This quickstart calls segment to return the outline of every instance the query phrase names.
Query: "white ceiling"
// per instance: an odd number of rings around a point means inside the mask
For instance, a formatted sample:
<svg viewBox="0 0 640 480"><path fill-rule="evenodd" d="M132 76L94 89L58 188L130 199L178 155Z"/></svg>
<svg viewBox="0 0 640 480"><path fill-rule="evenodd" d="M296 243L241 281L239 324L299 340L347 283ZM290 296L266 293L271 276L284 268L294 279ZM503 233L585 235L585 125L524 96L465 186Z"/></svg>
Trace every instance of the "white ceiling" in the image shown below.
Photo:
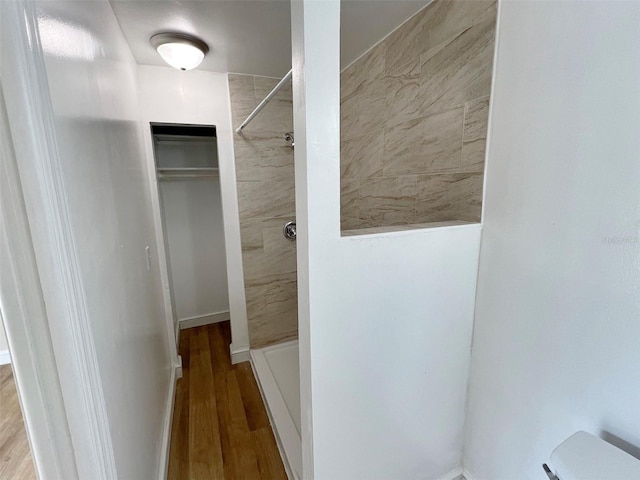
<svg viewBox="0 0 640 480"><path fill-rule="evenodd" d="M146 65L166 65L149 43L149 39L153 34L165 31L177 31L194 35L205 41L210 47L210 51L200 68L208 71L241 73L281 77L291 68L290 18L290 2L286 0L110 0L114 11L137 62ZM429 0L342 0L341 33L342 37L341 64L345 67L426 4Z"/></svg>

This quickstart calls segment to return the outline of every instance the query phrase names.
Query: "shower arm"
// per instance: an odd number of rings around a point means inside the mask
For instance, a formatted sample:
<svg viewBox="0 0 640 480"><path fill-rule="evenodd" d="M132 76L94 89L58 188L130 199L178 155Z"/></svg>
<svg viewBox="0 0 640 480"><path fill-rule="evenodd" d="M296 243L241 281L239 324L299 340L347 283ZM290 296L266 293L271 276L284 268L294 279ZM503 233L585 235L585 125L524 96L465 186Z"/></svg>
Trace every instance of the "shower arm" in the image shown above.
<svg viewBox="0 0 640 480"><path fill-rule="evenodd" d="M291 80L292 74L292 70L290 70L278 83L272 90L260 103L251 113L246 119L235 131L237 134L241 134L243 129L250 123L253 119L269 102L284 86L287 82Z"/></svg>

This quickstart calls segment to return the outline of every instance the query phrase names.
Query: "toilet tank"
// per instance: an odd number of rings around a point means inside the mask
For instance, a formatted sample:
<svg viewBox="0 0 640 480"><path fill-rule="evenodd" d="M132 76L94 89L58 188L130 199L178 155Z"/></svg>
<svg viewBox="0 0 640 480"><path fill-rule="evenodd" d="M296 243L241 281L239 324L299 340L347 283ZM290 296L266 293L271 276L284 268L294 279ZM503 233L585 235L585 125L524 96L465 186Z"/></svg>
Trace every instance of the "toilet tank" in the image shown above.
<svg viewBox="0 0 640 480"><path fill-rule="evenodd" d="M640 480L640 460L597 437L582 431L573 435L557 447L553 452L551 458L552 465L559 480Z"/></svg>

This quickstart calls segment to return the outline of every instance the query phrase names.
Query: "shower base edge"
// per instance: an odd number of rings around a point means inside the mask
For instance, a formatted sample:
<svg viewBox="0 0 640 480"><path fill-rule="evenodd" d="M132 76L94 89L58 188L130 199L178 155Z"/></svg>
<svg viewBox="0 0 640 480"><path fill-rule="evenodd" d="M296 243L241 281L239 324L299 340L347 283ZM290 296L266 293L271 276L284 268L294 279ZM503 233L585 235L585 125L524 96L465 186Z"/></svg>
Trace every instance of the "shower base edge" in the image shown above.
<svg viewBox="0 0 640 480"><path fill-rule="evenodd" d="M299 412L299 398L293 399L291 393L294 389L299 392L299 377L293 378L283 377L282 372L278 371L279 365L286 357L286 363L290 365L294 359L297 365L298 340L294 340L250 351L252 369L262 396L281 457L289 480L300 480L302 476L302 449L299 428L293 418L294 412ZM282 384L286 381L287 385Z"/></svg>

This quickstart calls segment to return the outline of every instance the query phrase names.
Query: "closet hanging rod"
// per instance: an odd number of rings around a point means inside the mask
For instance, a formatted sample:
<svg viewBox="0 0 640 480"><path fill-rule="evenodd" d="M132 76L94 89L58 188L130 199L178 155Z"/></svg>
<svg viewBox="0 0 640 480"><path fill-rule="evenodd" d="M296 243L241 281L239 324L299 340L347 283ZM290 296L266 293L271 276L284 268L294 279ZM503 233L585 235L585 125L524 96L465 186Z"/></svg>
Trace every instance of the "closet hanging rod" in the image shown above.
<svg viewBox="0 0 640 480"><path fill-rule="evenodd" d="M219 174L216 172L212 172L210 173L189 173L179 174L169 173L171 174L159 173L158 176L158 180L203 180L213 178L218 178Z"/></svg>
<svg viewBox="0 0 640 480"><path fill-rule="evenodd" d="M278 83L272 90L260 103L252 112L246 119L236 130L236 134L241 134L243 129L250 123L253 119L269 102L283 87L292 77L292 70L290 70Z"/></svg>

